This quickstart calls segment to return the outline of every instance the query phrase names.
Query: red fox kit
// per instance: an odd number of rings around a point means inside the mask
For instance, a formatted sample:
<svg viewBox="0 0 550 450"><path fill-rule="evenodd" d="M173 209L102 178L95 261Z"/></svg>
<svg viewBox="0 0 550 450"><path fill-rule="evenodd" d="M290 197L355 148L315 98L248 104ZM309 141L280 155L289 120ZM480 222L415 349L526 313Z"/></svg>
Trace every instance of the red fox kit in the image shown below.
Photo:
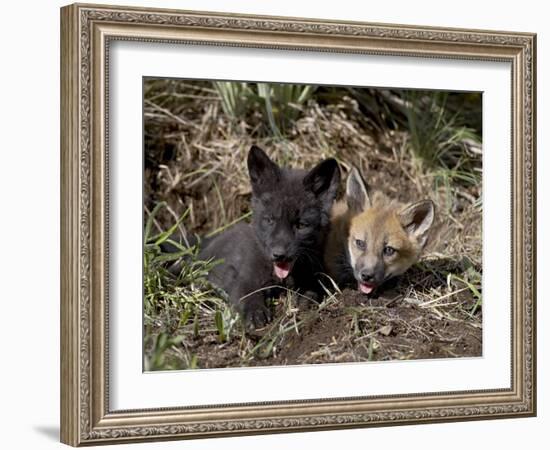
<svg viewBox="0 0 550 450"><path fill-rule="evenodd" d="M331 213L331 227L324 254L325 266L329 275L341 286L354 285L364 294L369 294L389 279L402 274L418 260L427 240L434 218L434 203L429 199L404 206L388 199L381 191L369 195L366 184L356 168L352 168L347 180L345 199L334 204Z"/></svg>

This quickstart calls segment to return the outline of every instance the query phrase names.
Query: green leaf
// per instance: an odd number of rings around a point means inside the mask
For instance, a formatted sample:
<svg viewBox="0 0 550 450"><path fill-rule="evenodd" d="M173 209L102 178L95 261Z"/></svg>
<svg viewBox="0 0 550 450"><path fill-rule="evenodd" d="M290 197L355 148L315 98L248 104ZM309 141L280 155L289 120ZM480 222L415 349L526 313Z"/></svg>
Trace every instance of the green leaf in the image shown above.
<svg viewBox="0 0 550 450"><path fill-rule="evenodd" d="M185 219L189 212L189 207L178 219L175 224L174 224L166 231L162 233L161 233L153 238L151 238L155 240L155 245L159 245L164 242L168 240L176 230L184 219Z"/></svg>
<svg viewBox="0 0 550 450"><path fill-rule="evenodd" d="M193 354L190 361L189 365L189 369L197 369L198 367L198 358L196 354Z"/></svg>
<svg viewBox="0 0 550 450"><path fill-rule="evenodd" d="M215 324L218 331L219 337L220 342L224 342L226 341L226 337L224 329L224 323L222 313L219 309L217 309L215 315Z"/></svg>
<svg viewBox="0 0 550 450"><path fill-rule="evenodd" d="M144 244L148 242L151 231L154 221L155 216L162 207L166 206L166 202L159 202L154 208L150 214L147 220L144 232Z"/></svg>

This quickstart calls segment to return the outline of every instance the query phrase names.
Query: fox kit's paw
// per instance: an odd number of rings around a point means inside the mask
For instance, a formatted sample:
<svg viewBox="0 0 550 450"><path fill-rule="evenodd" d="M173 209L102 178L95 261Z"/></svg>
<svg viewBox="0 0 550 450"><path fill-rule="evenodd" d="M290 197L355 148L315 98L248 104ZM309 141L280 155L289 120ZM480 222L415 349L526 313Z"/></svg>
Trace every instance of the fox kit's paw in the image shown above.
<svg viewBox="0 0 550 450"><path fill-rule="evenodd" d="M263 327L272 320L272 311L266 304L265 300L262 298L254 298L245 302L242 308L242 313L246 328L255 329Z"/></svg>

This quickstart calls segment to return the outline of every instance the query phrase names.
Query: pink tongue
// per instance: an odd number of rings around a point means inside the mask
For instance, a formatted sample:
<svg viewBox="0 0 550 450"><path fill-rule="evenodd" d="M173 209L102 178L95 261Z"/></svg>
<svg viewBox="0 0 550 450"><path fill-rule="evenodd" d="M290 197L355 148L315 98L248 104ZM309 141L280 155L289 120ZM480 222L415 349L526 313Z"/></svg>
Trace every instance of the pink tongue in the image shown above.
<svg viewBox="0 0 550 450"><path fill-rule="evenodd" d="M375 286L375 285L367 283L363 283L359 282L358 284L359 290L363 293L368 294L372 292L374 290Z"/></svg>
<svg viewBox="0 0 550 450"><path fill-rule="evenodd" d="M278 278L283 279L287 277L290 271L290 263L274 263L274 270L275 274Z"/></svg>

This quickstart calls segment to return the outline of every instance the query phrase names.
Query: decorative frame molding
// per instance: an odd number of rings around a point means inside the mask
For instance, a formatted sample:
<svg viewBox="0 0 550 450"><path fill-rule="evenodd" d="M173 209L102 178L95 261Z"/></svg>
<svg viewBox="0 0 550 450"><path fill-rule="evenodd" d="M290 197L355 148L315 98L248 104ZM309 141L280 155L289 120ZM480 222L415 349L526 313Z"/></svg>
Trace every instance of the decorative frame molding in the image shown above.
<svg viewBox="0 0 550 450"><path fill-rule="evenodd" d="M535 34L284 18L75 4L61 8L61 441L73 446L134 441L222 436L465 420L528 416L536 415L536 285L535 96L536 38ZM108 305L106 291L108 285L107 256L108 196L107 153L108 119L107 101L109 44L110 40L132 40L232 46L477 60L508 61L512 67L512 362L512 385L510 389L300 401L134 411L110 411L108 405Z"/></svg>

